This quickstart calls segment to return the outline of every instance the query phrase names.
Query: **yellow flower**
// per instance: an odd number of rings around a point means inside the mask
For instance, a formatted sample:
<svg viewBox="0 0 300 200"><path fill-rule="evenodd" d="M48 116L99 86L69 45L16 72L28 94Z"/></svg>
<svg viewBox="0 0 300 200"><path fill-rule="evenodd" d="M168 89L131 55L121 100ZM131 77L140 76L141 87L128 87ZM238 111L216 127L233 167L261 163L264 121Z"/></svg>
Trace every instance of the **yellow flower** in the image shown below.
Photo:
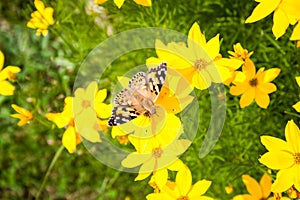
<svg viewBox="0 0 300 200"><path fill-rule="evenodd" d="M234 187L232 186L227 186L226 185L225 190L227 194L231 194L234 190Z"/></svg>
<svg viewBox="0 0 300 200"><path fill-rule="evenodd" d="M47 35L48 31L48 27L54 23L53 15L54 9L50 7L46 7L45 9L44 3L40 0L35 0L34 3L37 10L32 13L31 14L31 18L29 22L27 23L27 27L34 29L37 29L36 35L39 36L40 34Z"/></svg>
<svg viewBox="0 0 300 200"><path fill-rule="evenodd" d="M268 94L269 94L277 90L275 84L269 83L278 76L280 72L280 68L274 68L264 71L264 68L260 68L256 74L255 64L249 59L243 64L242 72L237 72L235 80L233 82L235 85L230 88L230 94L237 96L242 94L240 101L240 107L243 108L251 104L251 102L255 99L256 103L262 108L267 108L270 102Z"/></svg>
<svg viewBox="0 0 300 200"><path fill-rule="evenodd" d="M294 25L300 17L300 1L290 0L260 0L258 5L257 6L253 11L251 15L247 18L245 23L252 23L260 20L264 18L273 12L274 12L273 19L274 24L273 25L272 29L273 33L276 38L277 39L283 35L290 24ZM298 29L297 27L296 33Z"/></svg>
<svg viewBox="0 0 300 200"><path fill-rule="evenodd" d="M206 89L210 86L212 82L220 83L230 78L231 74L229 67L236 69L240 67L243 62L238 60L234 60L226 58L222 58L219 53L220 47L219 39L219 35L217 35L213 38L207 42L205 36L201 32L199 25L195 22L189 31L188 38L188 46L184 45L186 44L172 42L166 45L165 45L160 41L156 41L156 53L159 58L149 58L146 63L154 63L159 61L157 60L163 60L167 62L169 67L174 69L184 76L192 86L202 90Z"/></svg>
<svg viewBox="0 0 300 200"><path fill-rule="evenodd" d="M150 6L152 5L152 1L150 0L134 0L135 3L143 6ZM114 0L115 5L119 8L121 8L124 3L125 0ZM94 3L97 4L102 4L106 2L108 0L94 0Z"/></svg>
<svg viewBox="0 0 300 200"><path fill-rule="evenodd" d="M238 195L233 198L233 200L239 200L237 199L244 200L262 200L260 199L270 200L274 197L268 198L272 192L271 191L272 180L270 176L266 174L264 174L261 179L259 183L253 178L251 176L247 175L243 175L242 178L243 181L246 186L247 190L250 193L248 194Z"/></svg>
<svg viewBox="0 0 300 200"><path fill-rule="evenodd" d="M250 57L253 53L253 51L249 53L248 50L243 48L240 43L238 43L234 45L233 44L234 52L233 51L229 51L227 52L231 55L230 58L235 59L237 59L242 61L246 61L246 60L250 59Z"/></svg>
<svg viewBox="0 0 300 200"><path fill-rule="evenodd" d="M297 102L297 103L293 105L293 108L298 112L300 112L300 101ZM300 87L300 76L297 76L296 79L296 81L299 87Z"/></svg>
<svg viewBox="0 0 300 200"><path fill-rule="evenodd" d="M66 97L65 100L65 105L62 113L47 113L46 115L47 119L53 122L57 125L58 128L62 128L65 127L66 129L64 133L62 138L62 142L66 149L71 153L75 152L76 148L77 145L81 142L81 138L76 128L75 129L73 110L73 97Z"/></svg>
<svg viewBox="0 0 300 200"><path fill-rule="evenodd" d="M6 80L8 79L14 82L16 79L16 73L20 72L22 70L18 67L14 66L8 66L3 69L4 63L4 55L1 50L0 53L0 94L7 96L13 95L15 88L11 83Z"/></svg>
<svg viewBox="0 0 300 200"><path fill-rule="evenodd" d="M212 200L213 198L205 196L202 196L208 189L211 185L211 181L205 180L201 180L192 185L192 176L190 171L186 166L186 170L184 170L178 171L176 177L175 182L168 181L166 185L161 189L160 193L153 193L146 196L147 200L184 200L186 199L191 200Z"/></svg>
<svg viewBox="0 0 300 200"><path fill-rule="evenodd" d="M266 148L269 152L265 153L259 160L259 161L266 166L271 169L279 170L276 176L276 180L272 185L271 191L278 193L286 191L293 185L300 192L300 173L299 175L300 167L300 132L296 124L291 119L287 124L285 130L285 135L286 141L274 137L268 136L261 136L261 142Z"/></svg>
<svg viewBox="0 0 300 200"><path fill-rule="evenodd" d="M22 126L30 122L33 118L33 114L29 111L23 108L16 105L17 104L13 104L11 105L13 109L17 112L19 113L17 114L13 114L11 115L12 117L20 119L20 120L17 125L20 126Z"/></svg>
<svg viewBox="0 0 300 200"><path fill-rule="evenodd" d="M102 131L108 127L103 125L105 124L99 123L97 116L99 116L103 121L103 118L107 118L110 116L110 112L112 108L111 105L106 105L108 104L103 103L107 95L107 93L105 89L98 91L97 82L93 81L88 85L86 89L80 88L76 89L74 99L74 120L78 131L81 136L88 140L92 142L102 142L98 131L102 130Z"/></svg>

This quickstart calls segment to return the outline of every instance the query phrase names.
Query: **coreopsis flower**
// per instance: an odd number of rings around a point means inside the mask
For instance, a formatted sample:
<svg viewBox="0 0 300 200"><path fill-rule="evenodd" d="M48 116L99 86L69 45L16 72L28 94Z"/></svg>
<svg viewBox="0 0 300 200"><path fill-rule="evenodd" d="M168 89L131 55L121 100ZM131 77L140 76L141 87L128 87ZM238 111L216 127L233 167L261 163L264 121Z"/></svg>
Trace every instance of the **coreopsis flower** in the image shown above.
<svg viewBox="0 0 300 200"><path fill-rule="evenodd" d="M285 128L285 135L286 141L274 137L268 136L261 136L261 141L268 151L268 152L263 155L259 160L262 164L266 165L269 169L279 170L276 176L276 181L272 184L271 191L273 192L280 193L286 191L291 187L294 186L296 190L300 191L300 173L299 175L300 167L300 133L299 129L292 119L287 124Z"/></svg>
<svg viewBox="0 0 300 200"><path fill-rule="evenodd" d="M230 194L234 191L234 187L232 186L226 186L225 188L225 192L228 194Z"/></svg>
<svg viewBox="0 0 300 200"><path fill-rule="evenodd" d="M134 0L135 3L143 6L151 6L152 4L152 0ZM115 5L119 8L121 8L125 1L126 0L114 0ZM97 4L102 4L106 2L108 0L94 0L94 3Z"/></svg>
<svg viewBox="0 0 300 200"><path fill-rule="evenodd" d="M13 109L17 112L17 114L13 114L10 116L18 119L20 119L20 120L17 125L20 126L22 126L30 122L33 118L33 114L29 111L15 104L13 104L11 105Z"/></svg>
<svg viewBox="0 0 300 200"><path fill-rule="evenodd" d="M243 108L251 104L254 99L258 105L262 108L267 108L270 102L269 94L277 90L276 85L270 82L275 79L280 73L280 68L274 68L264 71L264 68L260 68L256 73L255 65L249 58L244 64L242 68L242 72L237 72L235 80L233 82L234 86L230 87L230 94L237 96L242 95L240 99L240 107Z"/></svg>
<svg viewBox="0 0 300 200"><path fill-rule="evenodd" d="M246 61L246 60L250 59L250 57L253 53L253 51L249 53L248 50L243 48L240 43L238 43L234 45L233 46L234 51L229 51L227 52L231 55L230 58L234 59L238 59L242 61Z"/></svg>
<svg viewBox="0 0 300 200"><path fill-rule="evenodd" d="M268 200L277 200L273 197L269 197L271 193L271 190L272 180L270 176L266 174L264 174L261 179L259 183L253 178L251 176L247 175L243 175L242 178L242 179L246 187L249 194L244 194L235 196L233 199L234 200L259 200L263 199Z"/></svg>
<svg viewBox="0 0 300 200"><path fill-rule="evenodd" d="M146 196L147 200L158 200L162 199L167 200L186 200L184 199L193 200L212 200L213 198L207 196L203 196L203 194L207 191L211 184L211 181L205 180L201 180L192 185L192 176L190 171L187 167L186 170L182 170L177 172L175 180L175 182L169 181L166 184L160 191L160 193L152 193Z"/></svg>
<svg viewBox="0 0 300 200"><path fill-rule="evenodd" d="M75 126L74 120L73 107L73 97L66 97L64 101L65 101L64 110L60 113L47 113L46 115L47 119L53 122L57 125L58 128L64 128L66 129L63 135L62 139L62 143L69 153L74 153L76 149L76 147L82 140Z"/></svg>
<svg viewBox="0 0 300 200"><path fill-rule="evenodd" d="M293 108L298 112L300 112L300 101L298 102L297 103L293 105ZM300 76L297 76L296 79L296 81L299 87L300 87Z"/></svg>
<svg viewBox="0 0 300 200"><path fill-rule="evenodd" d="M43 36L47 35L48 31L48 27L54 23L53 15L54 9L51 7L45 7L44 3L40 0L35 0L34 3L35 6L37 10L31 13L31 18L29 22L27 23L27 27L34 29L37 29L36 34L38 36L42 34Z"/></svg>
<svg viewBox="0 0 300 200"><path fill-rule="evenodd" d="M106 89L98 90L97 82L93 81L88 85L86 89L80 88L76 89L74 93L74 120L78 131L81 136L88 140L92 142L102 142L98 131L101 130L103 131L103 125L99 124L97 116L104 120L106 124L106 120L103 119L110 117L110 112L112 108L111 105L106 105L108 104L103 103L107 95ZM108 127L106 125L105 129Z"/></svg>
<svg viewBox="0 0 300 200"><path fill-rule="evenodd" d="M13 81L17 80L16 79L16 73L20 72L22 70L18 67L14 66L8 66L3 69L4 63L4 55L1 50L0 53L0 94L6 96L8 96L13 95L15 88L11 83L7 81L7 79Z"/></svg>
<svg viewBox="0 0 300 200"><path fill-rule="evenodd" d="M235 60L227 58L223 58L219 53L220 48L219 35L217 35L207 42L203 33L202 35L199 25L196 23L194 23L189 31L188 37L187 46L183 43L178 43L172 42L166 45L160 41L156 41L155 47L158 58L154 58L152 57L147 60L147 63L156 63L162 60L167 61L169 68L175 69L177 71L194 87L201 90L206 89L210 86L212 82L219 83L223 82L231 77L231 71L228 67L235 69L239 68L243 62L239 60Z"/></svg>
<svg viewBox="0 0 300 200"><path fill-rule="evenodd" d="M283 35L286 31L287 27L288 29L289 24L294 25L300 17L300 1L290 0L262 0L257 2L259 2L259 3L253 11L251 15L246 19L245 23L252 23L260 20L264 18L273 12L274 12L273 16L273 20L274 24L273 23L272 31L274 35L277 39ZM293 32L294 36L290 38L295 40L294 35L298 35L299 38L300 36L299 23Z"/></svg>

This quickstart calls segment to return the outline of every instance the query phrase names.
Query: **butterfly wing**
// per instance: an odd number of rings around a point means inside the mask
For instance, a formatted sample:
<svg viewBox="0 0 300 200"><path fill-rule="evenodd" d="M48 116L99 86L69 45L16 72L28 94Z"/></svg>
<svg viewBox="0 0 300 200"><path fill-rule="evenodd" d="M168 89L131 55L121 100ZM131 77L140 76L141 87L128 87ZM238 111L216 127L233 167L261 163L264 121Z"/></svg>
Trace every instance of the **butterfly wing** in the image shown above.
<svg viewBox="0 0 300 200"><path fill-rule="evenodd" d="M117 105L113 108L112 113L112 114L109 120L108 121L108 125L110 126L114 126L126 123L130 121L140 115L140 114L136 109L126 105Z"/></svg>
<svg viewBox="0 0 300 200"><path fill-rule="evenodd" d="M167 70L167 64L164 62L158 66L154 68L150 68L147 72L146 76L147 80L148 87L150 91L153 95L154 96L153 101L155 102L158 97L158 96L165 81Z"/></svg>

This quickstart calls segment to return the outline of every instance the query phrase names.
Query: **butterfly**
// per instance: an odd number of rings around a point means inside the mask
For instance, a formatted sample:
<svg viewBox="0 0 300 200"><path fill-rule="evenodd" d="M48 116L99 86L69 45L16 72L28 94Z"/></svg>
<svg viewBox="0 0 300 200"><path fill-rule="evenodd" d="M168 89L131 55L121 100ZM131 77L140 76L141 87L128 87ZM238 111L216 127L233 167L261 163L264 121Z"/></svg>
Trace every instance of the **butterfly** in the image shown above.
<svg viewBox="0 0 300 200"><path fill-rule="evenodd" d="M108 126L114 126L126 123L140 115L150 116L156 113L156 109L154 104L158 97L162 87L165 81L167 70L167 62L163 62L156 67L148 69L147 73L139 72L135 75L131 79L128 84L128 88L122 89L120 93L117 94L114 100L115 105L112 111L112 114L108 121Z"/></svg>

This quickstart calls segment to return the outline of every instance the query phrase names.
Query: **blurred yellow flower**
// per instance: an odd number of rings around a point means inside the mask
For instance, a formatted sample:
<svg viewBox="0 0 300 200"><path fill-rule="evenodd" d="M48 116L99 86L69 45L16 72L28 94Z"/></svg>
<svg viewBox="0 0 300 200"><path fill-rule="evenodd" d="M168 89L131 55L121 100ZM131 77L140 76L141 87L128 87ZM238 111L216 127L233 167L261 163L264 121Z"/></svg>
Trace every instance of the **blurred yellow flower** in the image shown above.
<svg viewBox="0 0 300 200"><path fill-rule="evenodd" d="M150 6L152 5L152 1L150 0L134 0L135 3L143 6ZM124 3L125 0L114 0L115 5L119 8L121 8ZM108 0L94 0L94 3L97 4L102 4L106 2Z"/></svg>
<svg viewBox="0 0 300 200"><path fill-rule="evenodd" d="M189 31L188 38L188 46L184 45L186 44L172 42L166 45L158 40L155 45L156 51L158 58L154 58L152 57L147 60L147 63L155 63L159 60L163 60L167 62L169 67L174 69L179 72L182 76L186 78L189 83L194 87L201 90L206 89L211 86L211 82L220 83L226 80L231 77L231 72L228 67L236 69L240 67L243 62L239 60L234 60L222 57L219 53L220 48L219 35L217 35L207 42L203 33L202 35L199 25L196 23L194 23Z"/></svg>
<svg viewBox="0 0 300 200"><path fill-rule="evenodd" d="M213 200L213 198L205 196L201 196L208 190L211 184L211 181L205 180L201 180L192 185L192 176L190 171L186 166L186 169L177 172L175 182L168 181L166 185L161 189L160 193L153 193L146 196L147 200L201 200Z"/></svg>
<svg viewBox="0 0 300 200"><path fill-rule="evenodd" d="M226 186L225 189L226 193L229 194L233 193L234 189L234 187L232 186Z"/></svg>
<svg viewBox="0 0 300 200"><path fill-rule="evenodd" d="M297 102L297 103L293 105L293 108L298 112L300 112L300 101ZM296 81L299 87L300 87L300 76L297 76L296 79Z"/></svg>
<svg viewBox="0 0 300 200"><path fill-rule="evenodd" d="M12 107L18 114L13 114L10 116L18 119L20 119L20 120L17 125L20 126L22 126L30 122L33 118L33 114L29 111L23 108L16 105L17 104L13 104L11 105Z"/></svg>
<svg viewBox="0 0 300 200"><path fill-rule="evenodd" d="M74 153L76 149L76 146L81 142L81 138L76 128L75 129L73 110L73 97L66 97L64 101L65 101L65 105L63 111L60 113L47 113L46 115L47 119L53 122L57 125L58 128L62 128L64 127L66 129L64 133L62 138L62 142L65 147L69 152L70 153Z"/></svg>
<svg viewBox="0 0 300 200"><path fill-rule="evenodd" d="M242 178L243 181L246 186L247 190L250 193L248 194L244 194L235 196L233 199L234 200L260 200L262 199L269 200L273 199L273 197L267 198L270 196L271 192L271 190L272 180L270 176L266 174L264 174L261 179L259 183L253 178L251 176L247 175L243 175Z"/></svg>
<svg viewBox="0 0 300 200"><path fill-rule="evenodd" d="M259 160L259 161L266 166L271 169L279 170L279 172L277 173L275 182L272 184L271 191L273 192L280 193L288 190L292 185L300 192L300 173L299 175L300 167L300 133L299 129L292 119L287 124L285 130L285 135L286 141L274 137L268 136L261 136L261 142L266 148L269 152L265 153Z"/></svg>
<svg viewBox="0 0 300 200"><path fill-rule="evenodd" d="M14 66L8 66L3 69L4 63L4 55L1 50L0 53L0 94L6 96L8 96L13 95L15 88L11 83L7 81L7 79L13 81L17 80L16 79L16 73L20 72L22 70L18 67Z"/></svg>
<svg viewBox="0 0 300 200"><path fill-rule="evenodd" d="M260 0L259 3L253 11L251 15L246 19L245 23L252 23L260 20L264 18L273 12L274 12L273 19L274 24L273 25L272 29L273 33L276 38L277 39L283 35L286 31L287 27L288 29L289 24L294 25L300 17L300 1L296 0ZM297 36L300 37L299 23L297 28L296 26L293 34L299 35ZM294 35L290 38L294 40L296 38Z"/></svg>
<svg viewBox="0 0 300 200"><path fill-rule="evenodd" d="M238 43L234 45L233 46L234 51L229 51L227 52L231 55L230 58L235 59L242 60L240 61L245 61L249 59L250 59L250 57L253 53L253 51L249 53L248 50L243 48L240 43Z"/></svg>
<svg viewBox="0 0 300 200"><path fill-rule="evenodd" d="M29 22L27 23L27 27L34 29L37 29L36 34L38 36L42 34L45 36L48 32L48 27L54 23L53 15L54 9L50 7L46 7L45 9L44 3L40 0L35 0L34 3L35 6L37 10L31 13L31 18Z"/></svg>
<svg viewBox="0 0 300 200"><path fill-rule="evenodd" d="M242 68L242 72L237 72L235 79L232 83L235 85L230 88L230 94L237 96L242 95L240 99L240 107L243 108L251 104L254 99L258 105L262 108L267 108L270 102L268 94L269 94L277 90L275 84L269 83L278 76L280 72L280 68L274 68L264 71L264 68L260 68L256 74L255 64L249 59L247 59Z"/></svg>
<svg viewBox="0 0 300 200"><path fill-rule="evenodd" d="M107 126L100 122L97 116L101 118L101 120L107 122L103 118L109 118L112 107L113 106L103 103L107 95L106 89L100 90L98 92L98 86L97 82L93 81L88 85L86 89L81 88L77 88L74 94L74 119L76 127L80 135L86 139L92 142L102 142L98 131L107 129Z"/></svg>

